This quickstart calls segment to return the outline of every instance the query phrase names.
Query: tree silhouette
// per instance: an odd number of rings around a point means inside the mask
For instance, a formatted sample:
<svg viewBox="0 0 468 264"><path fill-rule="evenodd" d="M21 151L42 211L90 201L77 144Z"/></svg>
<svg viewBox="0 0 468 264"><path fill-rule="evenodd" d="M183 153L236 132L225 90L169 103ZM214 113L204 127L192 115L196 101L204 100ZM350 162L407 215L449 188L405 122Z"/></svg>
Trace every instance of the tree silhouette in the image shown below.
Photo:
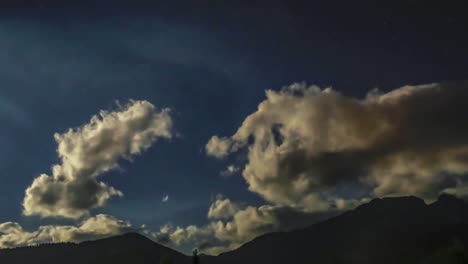
<svg viewBox="0 0 468 264"><path fill-rule="evenodd" d="M196 248L193 252L193 264L199 264L199 260L198 251Z"/></svg>

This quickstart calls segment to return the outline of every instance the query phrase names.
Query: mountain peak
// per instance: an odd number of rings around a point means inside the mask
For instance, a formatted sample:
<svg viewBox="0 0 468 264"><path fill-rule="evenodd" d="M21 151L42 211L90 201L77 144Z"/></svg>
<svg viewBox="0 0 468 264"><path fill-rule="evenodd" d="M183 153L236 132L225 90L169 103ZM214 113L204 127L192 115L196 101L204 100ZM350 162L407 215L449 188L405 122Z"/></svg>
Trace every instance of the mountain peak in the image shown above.
<svg viewBox="0 0 468 264"><path fill-rule="evenodd" d="M98 240L92 241L86 241L81 243L81 244L85 243L86 244L91 244L95 242L109 244L109 243L117 245L133 245L131 246L142 245L153 246L154 242L148 238L143 235L136 232L129 232L123 234Z"/></svg>
<svg viewBox="0 0 468 264"><path fill-rule="evenodd" d="M424 200L418 197L414 196L403 196L399 197L388 197L380 198L380 200L381 200L388 203L404 203L417 204L422 205L420 204L425 204Z"/></svg>
<svg viewBox="0 0 468 264"><path fill-rule="evenodd" d="M468 203L461 199L449 194L441 194L436 202L432 203L430 206L432 209L440 214L445 215L450 218L455 219L460 221L468 216Z"/></svg>
<svg viewBox="0 0 468 264"><path fill-rule="evenodd" d="M401 211L406 210L410 210L424 208L427 206L423 199L413 196L404 196L400 197L394 197L376 198L367 203L359 206L354 210L359 211L367 209L380 210L392 210L390 211L396 210Z"/></svg>
<svg viewBox="0 0 468 264"><path fill-rule="evenodd" d="M129 232L125 233L119 236L119 237L133 239L141 239L148 240L148 238L141 234L136 232Z"/></svg>
<svg viewBox="0 0 468 264"><path fill-rule="evenodd" d="M128 241L134 243L145 243L151 242L149 243L154 243L152 240L141 234L136 232L127 232L129 233L124 233L124 234L113 237L113 238L117 240L121 240Z"/></svg>
<svg viewBox="0 0 468 264"><path fill-rule="evenodd" d="M437 202L446 203L463 203L465 202L461 199L453 195L445 193L442 193L438 198Z"/></svg>

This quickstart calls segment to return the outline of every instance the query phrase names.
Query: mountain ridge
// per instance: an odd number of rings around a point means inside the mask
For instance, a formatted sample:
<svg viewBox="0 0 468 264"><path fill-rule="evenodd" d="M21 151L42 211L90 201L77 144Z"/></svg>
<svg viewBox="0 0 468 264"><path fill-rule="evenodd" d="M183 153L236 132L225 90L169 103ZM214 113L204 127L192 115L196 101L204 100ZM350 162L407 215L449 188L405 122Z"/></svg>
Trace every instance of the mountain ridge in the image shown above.
<svg viewBox="0 0 468 264"><path fill-rule="evenodd" d="M468 249L468 205L465 201L449 195L441 195L434 203L426 204L422 199L413 196L378 198L338 215L304 228L286 232L272 232L253 239L235 250L223 253L218 256L200 256L201 264L232 263L334 263L439 263L426 260L436 257L428 256L426 252L450 252L439 254L454 255L450 248L457 238ZM52 264L66 262L70 264L79 263L139 263L143 264L158 263L162 257L171 257L175 263L191 263L190 257L157 243L138 233L132 232L94 241L87 241L79 243L62 243L0 250L0 263L32 263L30 258L35 259L34 263L47 263ZM448 264L453 262L447 261L446 257L442 263Z"/></svg>
<svg viewBox="0 0 468 264"><path fill-rule="evenodd" d="M423 258L421 250L426 248L430 249L449 246L450 240L458 232L465 237L464 244L468 247L468 204L462 200L451 196L441 195L438 200L430 204L426 204L422 199L413 196L401 197L377 198L352 210L302 229L284 233L265 234L241 246L237 250L221 254L222 263L233 263L250 258L245 255L256 255L256 259L262 259L266 263L278 263L302 261L307 258L315 259L319 263L407 263L401 260L392 259L391 255L386 253L382 248L391 247L402 254L411 255L409 251L413 251L415 256L408 257L408 263L418 263L416 258ZM337 259L331 259L326 252L333 256L333 249L338 252L337 248L341 248L341 254L347 253L347 258ZM327 232L338 235L339 239L327 237ZM368 252L371 248L376 252L374 258ZM322 238L315 241L312 235ZM275 252L275 257L270 257L270 252ZM283 255L278 253L283 251L288 253ZM405 246L399 247L398 242ZM347 242L345 237L351 237ZM311 254L302 254L307 251ZM293 242L294 246L288 247ZM309 247L303 247L306 243ZM376 248L375 244L381 246Z"/></svg>

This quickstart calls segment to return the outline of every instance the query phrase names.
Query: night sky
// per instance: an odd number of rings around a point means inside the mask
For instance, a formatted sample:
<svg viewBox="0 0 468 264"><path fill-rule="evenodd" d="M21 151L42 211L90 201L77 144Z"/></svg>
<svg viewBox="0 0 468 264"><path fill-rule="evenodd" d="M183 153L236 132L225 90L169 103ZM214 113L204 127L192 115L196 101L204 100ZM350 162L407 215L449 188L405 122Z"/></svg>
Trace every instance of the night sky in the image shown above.
<svg viewBox="0 0 468 264"><path fill-rule="evenodd" d="M266 4L201 6L190 4L123 4L101 1L62 5L37 2L0 10L0 224L0 248L45 242L82 241L136 230L157 241L186 252L197 246L212 255L234 248L265 232L295 228L377 197L401 195L416 195L430 201L443 192L468 197L468 136L466 101L468 97L468 50L467 19L461 6L423 4L419 1L385 5L381 3L291 4L286 1L270 1ZM124 114L133 110L141 114L125 119ZM58 164L63 171L54 173L51 167ZM35 182L34 193L24 194ZM49 180L39 183L41 173ZM109 129L99 130L105 122ZM24 203L29 196L31 204Z"/></svg>

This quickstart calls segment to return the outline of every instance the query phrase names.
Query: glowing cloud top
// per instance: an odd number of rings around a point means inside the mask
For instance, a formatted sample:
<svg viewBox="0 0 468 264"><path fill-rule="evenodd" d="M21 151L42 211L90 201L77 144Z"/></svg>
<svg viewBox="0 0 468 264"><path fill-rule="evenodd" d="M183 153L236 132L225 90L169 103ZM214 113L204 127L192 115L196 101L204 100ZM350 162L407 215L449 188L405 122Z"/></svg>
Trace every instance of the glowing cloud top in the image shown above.
<svg viewBox="0 0 468 264"><path fill-rule="evenodd" d="M101 207L113 196L123 196L122 192L96 179L107 171L118 168L119 159L125 159L129 160L134 156L149 148L158 138L172 138L172 121L169 109L157 110L155 106L147 101L132 101L113 112L103 111L92 117L89 123L61 134L56 133L54 136L58 146L57 152L62 162L52 167L52 175L43 174L36 178L27 189L23 204L25 215L39 215L44 217L57 216L72 218L77 218L88 215L90 209Z"/></svg>

